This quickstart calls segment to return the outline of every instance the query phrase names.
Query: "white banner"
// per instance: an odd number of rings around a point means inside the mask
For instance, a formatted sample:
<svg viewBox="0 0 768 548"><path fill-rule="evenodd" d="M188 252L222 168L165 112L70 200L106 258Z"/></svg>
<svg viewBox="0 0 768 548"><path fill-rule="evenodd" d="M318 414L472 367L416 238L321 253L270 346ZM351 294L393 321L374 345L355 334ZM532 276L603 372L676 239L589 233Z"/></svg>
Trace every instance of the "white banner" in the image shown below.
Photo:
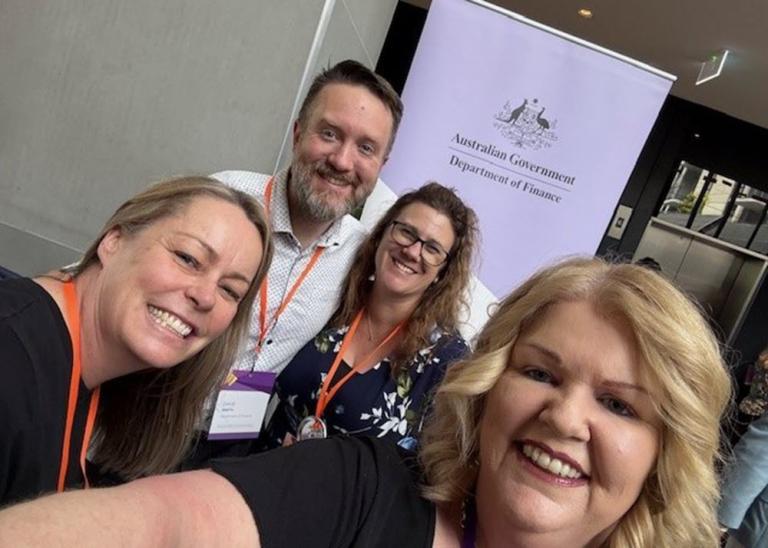
<svg viewBox="0 0 768 548"><path fill-rule="evenodd" d="M378 188L364 214L364 222L371 223L393 196L432 180L454 187L480 217L482 245L472 322L476 328L484 322L487 303L503 296L539 267L567 254L594 254L643 145L673 81L673 77L493 7L466 0L433 0L403 94L405 113L393 152L381 176L388 188Z"/></svg>

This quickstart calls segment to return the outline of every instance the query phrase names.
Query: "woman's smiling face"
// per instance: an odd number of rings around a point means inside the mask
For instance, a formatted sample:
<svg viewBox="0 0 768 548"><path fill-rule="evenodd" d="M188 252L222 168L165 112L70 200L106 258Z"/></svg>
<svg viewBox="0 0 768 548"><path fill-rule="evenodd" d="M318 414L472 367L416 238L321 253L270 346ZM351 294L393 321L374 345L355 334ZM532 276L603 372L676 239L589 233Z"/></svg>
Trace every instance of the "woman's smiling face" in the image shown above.
<svg viewBox="0 0 768 548"><path fill-rule="evenodd" d="M259 267L263 249L262 241L257 229L239 206L214 197L199 197L192 200L175 215L163 218L132 234L125 234L118 230L111 230L101 241L98 252L101 264L96 321L104 344L114 345L132 357L137 369L171 367L195 355L224 331L230 324Z"/></svg>
<svg viewBox="0 0 768 548"><path fill-rule="evenodd" d="M439 248L449 253L452 249L456 238L450 219L444 214L432 207L420 202L414 202L404 207L393 223L385 229L383 237L377 248L375 259L376 276L375 285L394 297L412 299L416 303L445 267L445 263L435 266L428 264L423 258L423 248L426 244L433 248ZM405 246L397 242L392 232L402 226L424 242L415 241L412 245Z"/></svg>
<svg viewBox="0 0 768 548"><path fill-rule="evenodd" d="M603 540L637 499L656 462L662 424L653 404L650 387L645 384L640 373L642 365L631 330L624 323L608 320L588 302L577 301L554 304L536 322L519 336L511 352L507 369L487 396L480 428L480 464L477 493L480 515L493 514L504 526L554 545L568 546L587 545Z"/></svg>

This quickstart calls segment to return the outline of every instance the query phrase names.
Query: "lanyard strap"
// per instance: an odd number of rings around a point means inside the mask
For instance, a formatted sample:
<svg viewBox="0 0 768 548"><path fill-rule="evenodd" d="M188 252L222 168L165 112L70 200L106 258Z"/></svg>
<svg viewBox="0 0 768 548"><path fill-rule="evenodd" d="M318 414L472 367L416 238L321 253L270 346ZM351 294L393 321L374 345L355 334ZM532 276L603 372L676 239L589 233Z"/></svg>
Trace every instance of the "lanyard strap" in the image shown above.
<svg viewBox="0 0 768 548"><path fill-rule="evenodd" d="M63 284L67 318L70 326L70 334L72 349L72 363L68 402L57 486L58 493L64 491L69 461L72 432L79 391L79 385L81 378L81 352L80 329L80 317L74 282L70 280ZM89 485L85 465L87 451L92 433L99 400L99 387L92 392L80 453L80 465L86 489Z"/></svg>
<svg viewBox="0 0 768 548"><path fill-rule="evenodd" d="M275 325L279 317L284 311L324 251L325 247L317 246L309 261L280 304L271 320L267 321L268 291L268 274L264 279L259 290L260 295L259 326L259 337L256 349L257 354L261 347L271 327ZM272 176L268 182L265 191L265 211L268 219L270 215L271 200L274 180Z"/></svg>
<svg viewBox="0 0 768 548"><path fill-rule="evenodd" d="M380 350L390 341L394 338L406 322L405 320L397 324L383 339L376 347L361 359L356 362L349 372L331 387L330 385L339 367L345 353L357 330L365 311L364 307L358 312L342 342L341 346L322 384L318 397L315 414L316 418L321 418L328 403L345 383L355 374L370 364L376 353Z"/></svg>

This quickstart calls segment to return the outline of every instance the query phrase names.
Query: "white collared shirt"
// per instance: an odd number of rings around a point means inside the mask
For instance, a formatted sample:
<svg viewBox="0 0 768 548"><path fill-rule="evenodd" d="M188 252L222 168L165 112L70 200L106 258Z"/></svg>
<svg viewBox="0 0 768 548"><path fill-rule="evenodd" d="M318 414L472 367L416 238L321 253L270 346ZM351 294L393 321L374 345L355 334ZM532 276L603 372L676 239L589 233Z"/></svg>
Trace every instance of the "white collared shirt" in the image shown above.
<svg viewBox="0 0 768 548"><path fill-rule="evenodd" d="M269 219L273 230L274 256L268 275L267 321L272 324L258 355L255 351L259 336L259 316L260 306L258 295L254 303L248 335L231 369L279 372L286 366L296 353L324 327L338 306L343 281L351 265L358 247L366 237L366 231L358 220L348 214L338 220L310 247L303 249L293 233L288 207L287 169L277 173L274 178ZM211 175L229 186L245 192L257 198L262 204L269 175L244 171L224 171ZM276 322L272 323L276 310L306 266L318 246L326 248Z"/></svg>

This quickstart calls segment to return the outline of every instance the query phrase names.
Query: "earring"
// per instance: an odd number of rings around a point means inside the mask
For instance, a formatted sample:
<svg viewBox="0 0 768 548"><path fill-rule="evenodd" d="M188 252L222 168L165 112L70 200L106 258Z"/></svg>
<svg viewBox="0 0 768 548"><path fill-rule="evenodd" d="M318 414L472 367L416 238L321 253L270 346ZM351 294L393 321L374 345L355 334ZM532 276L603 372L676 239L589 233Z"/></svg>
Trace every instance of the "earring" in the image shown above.
<svg viewBox="0 0 768 548"><path fill-rule="evenodd" d="M367 279L372 282L373 280L374 282L376 278L375 273L372 273Z"/></svg>

